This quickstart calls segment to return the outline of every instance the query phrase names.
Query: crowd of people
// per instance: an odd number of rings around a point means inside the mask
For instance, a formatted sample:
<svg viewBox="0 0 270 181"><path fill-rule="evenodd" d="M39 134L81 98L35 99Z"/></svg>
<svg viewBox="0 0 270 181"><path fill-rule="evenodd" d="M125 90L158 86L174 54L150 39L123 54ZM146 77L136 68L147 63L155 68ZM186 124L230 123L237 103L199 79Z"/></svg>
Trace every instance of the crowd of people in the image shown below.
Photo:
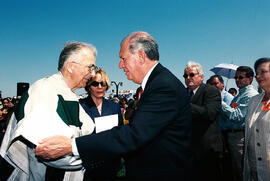
<svg viewBox="0 0 270 181"><path fill-rule="evenodd" d="M140 180L171 181L169 180L198 181L202 180L215 181L231 180L236 181L265 181L270 180L269 118L270 101L270 58L261 58L255 61L254 70L250 67L244 65L237 68L234 79L238 90L230 88L227 92L224 88L224 81L221 75L214 75L204 82L204 74L203 67L197 62L189 61L183 71L184 82L186 86L174 75L159 62L159 56L158 45L155 39L147 33L139 31L130 34L121 41L119 68L125 72L128 80L140 85L133 99L128 100L123 97L108 99L104 97L111 84L108 76L104 70L95 66L97 51L93 45L80 42L71 42L65 45L59 57L58 68L59 72L49 77L36 81L22 96L19 103L9 98L2 99L3 106L0 113L2 136L4 136L0 150L1 157L0 168L7 171L0 175L0 180L28 180L32 181L51 180L84 180L95 181ZM80 99L73 91L80 88L84 88L88 96ZM254 77L263 91L258 92L252 85Z"/></svg>

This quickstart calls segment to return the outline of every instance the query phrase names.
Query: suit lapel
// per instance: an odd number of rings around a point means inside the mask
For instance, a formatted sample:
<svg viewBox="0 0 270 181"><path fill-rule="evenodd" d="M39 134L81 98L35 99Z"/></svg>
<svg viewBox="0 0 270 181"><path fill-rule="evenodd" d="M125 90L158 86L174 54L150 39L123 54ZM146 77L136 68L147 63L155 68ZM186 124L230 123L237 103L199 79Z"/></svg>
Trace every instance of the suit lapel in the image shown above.
<svg viewBox="0 0 270 181"><path fill-rule="evenodd" d="M100 116L103 116L109 114L109 113L112 108L112 107L109 106L109 102L105 99L103 97L102 108L102 115Z"/></svg>
<svg viewBox="0 0 270 181"><path fill-rule="evenodd" d="M264 95L263 93L262 95L257 97L256 100L253 101L252 104L250 104L251 107L247 113L246 118L246 124L248 124L247 129L250 130L252 129L251 126L254 125L254 124L259 117L261 120L262 114L263 113L259 113L259 114L256 118L255 115ZM249 138L251 131L245 131L247 132L246 139L247 140L249 140ZM249 112L253 113L249 115Z"/></svg>
<svg viewBox="0 0 270 181"><path fill-rule="evenodd" d="M98 110L91 96L89 96L88 102L89 100L88 105L89 103L89 109L91 113L92 111L93 118L92 118L94 121L94 117L100 117Z"/></svg>
<svg viewBox="0 0 270 181"><path fill-rule="evenodd" d="M144 96L144 93L148 91L149 87L149 86L153 80L164 68L160 63L158 63L151 73L146 83L146 85L142 95L140 99L141 101Z"/></svg>
<svg viewBox="0 0 270 181"><path fill-rule="evenodd" d="M145 89L145 91L151 81L160 73L158 72L162 72L161 71L164 67L159 63L158 63L151 73L148 79L146 84Z"/></svg>
<svg viewBox="0 0 270 181"><path fill-rule="evenodd" d="M200 99L200 96L205 88L206 86L206 85L202 83L199 87L192 99L191 101L192 103L196 103L198 100L199 97Z"/></svg>
<svg viewBox="0 0 270 181"><path fill-rule="evenodd" d="M255 116L256 112L257 112L258 108L259 107L261 102L264 95L263 93L262 96L258 96L254 102L255 103L251 104L251 109L249 110L253 113L252 114L250 117L250 121L249 128L250 126L250 125L255 123L258 118L262 119L261 118L263 114L264 115L262 112L260 113L259 114L256 118Z"/></svg>

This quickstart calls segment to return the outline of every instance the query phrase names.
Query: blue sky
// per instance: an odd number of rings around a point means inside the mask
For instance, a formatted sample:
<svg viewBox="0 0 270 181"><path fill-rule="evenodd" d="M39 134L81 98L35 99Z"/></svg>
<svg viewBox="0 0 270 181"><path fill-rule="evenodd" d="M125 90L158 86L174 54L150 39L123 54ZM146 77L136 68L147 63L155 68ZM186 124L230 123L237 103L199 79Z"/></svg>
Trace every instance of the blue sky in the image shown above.
<svg viewBox="0 0 270 181"><path fill-rule="evenodd" d="M203 66L205 74L205 80L214 74L208 70L220 63L233 63L237 65L247 65L253 67L255 60L261 57L270 57L270 0L165 0L73 0L48 0L44 1L38 0L0 0L0 60L1 64L0 79L0 88L3 97L16 96L17 82L27 82L31 84L41 78L57 72L58 57L63 46L68 41L81 41L94 44L98 50L98 54L96 64L105 70L111 80L124 83L120 90L135 89L137 85L127 80L122 70L118 69L120 42L129 33L140 30L149 32L158 42L160 53L160 62L169 69L184 83L182 78L184 67L189 60L198 62ZM228 87L235 87L234 80L229 80ZM76 93L85 92L81 90ZM116 88L112 86L110 90Z"/></svg>

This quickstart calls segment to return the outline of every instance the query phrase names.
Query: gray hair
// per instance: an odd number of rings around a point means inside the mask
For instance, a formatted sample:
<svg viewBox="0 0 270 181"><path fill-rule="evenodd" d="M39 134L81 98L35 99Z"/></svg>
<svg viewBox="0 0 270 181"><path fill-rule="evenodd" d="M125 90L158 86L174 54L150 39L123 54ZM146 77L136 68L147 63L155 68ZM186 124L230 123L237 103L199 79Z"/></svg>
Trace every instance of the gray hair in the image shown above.
<svg viewBox="0 0 270 181"><path fill-rule="evenodd" d="M140 31L129 34L121 43L121 47L122 45L124 40L128 39L129 41L129 51L133 54L137 53L139 50L143 50L146 54L147 58L148 58L151 60L159 60L159 56L158 45L151 35L146 32Z"/></svg>
<svg viewBox="0 0 270 181"><path fill-rule="evenodd" d="M203 69L201 65L200 64L195 62L189 61L186 66L185 70L185 72L187 68L194 67L197 71L199 75L203 75L204 73L203 74Z"/></svg>
<svg viewBox="0 0 270 181"><path fill-rule="evenodd" d="M59 71L62 70L66 63L67 62L71 60L77 62L79 61L81 50L84 48L89 48L95 56L97 55L97 51L95 47L91 44L89 44L81 42L68 42L64 47L59 57L58 68Z"/></svg>

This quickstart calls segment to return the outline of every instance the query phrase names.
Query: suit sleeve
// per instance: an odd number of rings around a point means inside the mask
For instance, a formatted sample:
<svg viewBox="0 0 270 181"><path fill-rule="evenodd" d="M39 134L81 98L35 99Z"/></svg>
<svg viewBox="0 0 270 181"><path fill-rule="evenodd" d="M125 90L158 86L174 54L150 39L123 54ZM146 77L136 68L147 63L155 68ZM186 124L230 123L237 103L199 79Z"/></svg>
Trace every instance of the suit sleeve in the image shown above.
<svg viewBox="0 0 270 181"><path fill-rule="evenodd" d="M199 118L203 118L204 120L208 120L212 122L216 120L217 115L218 115L221 108L221 95L219 91L215 87L207 86L206 86L204 91L202 92L201 93L201 99L203 99L203 104L201 105L191 103L192 111L192 116L195 118L192 120L202 120Z"/></svg>
<svg viewBox="0 0 270 181"><path fill-rule="evenodd" d="M89 135L76 138L76 142L79 154L83 162L84 167L92 169L101 165L103 161L114 159L114 158L129 154L142 148L153 141L166 127L173 119L174 121L180 112L176 110L185 110L190 108L187 98L182 99L186 93L184 87L181 90L182 92L175 88L174 82L166 80L159 80L159 83L149 85L147 90L145 90L139 102L132 121L126 125L115 127L113 129L96 134ZM183 114L183 120L185 116L189 117L191 115Z"/></svg>
<svg viewBox="0 0 270 181"><path fill-rule="evenodd" d="M116 104L116 109L118 116L118 125L123 125L124 124L123 120L123 116L121 111L120 106L119 104Z"/></svg>

